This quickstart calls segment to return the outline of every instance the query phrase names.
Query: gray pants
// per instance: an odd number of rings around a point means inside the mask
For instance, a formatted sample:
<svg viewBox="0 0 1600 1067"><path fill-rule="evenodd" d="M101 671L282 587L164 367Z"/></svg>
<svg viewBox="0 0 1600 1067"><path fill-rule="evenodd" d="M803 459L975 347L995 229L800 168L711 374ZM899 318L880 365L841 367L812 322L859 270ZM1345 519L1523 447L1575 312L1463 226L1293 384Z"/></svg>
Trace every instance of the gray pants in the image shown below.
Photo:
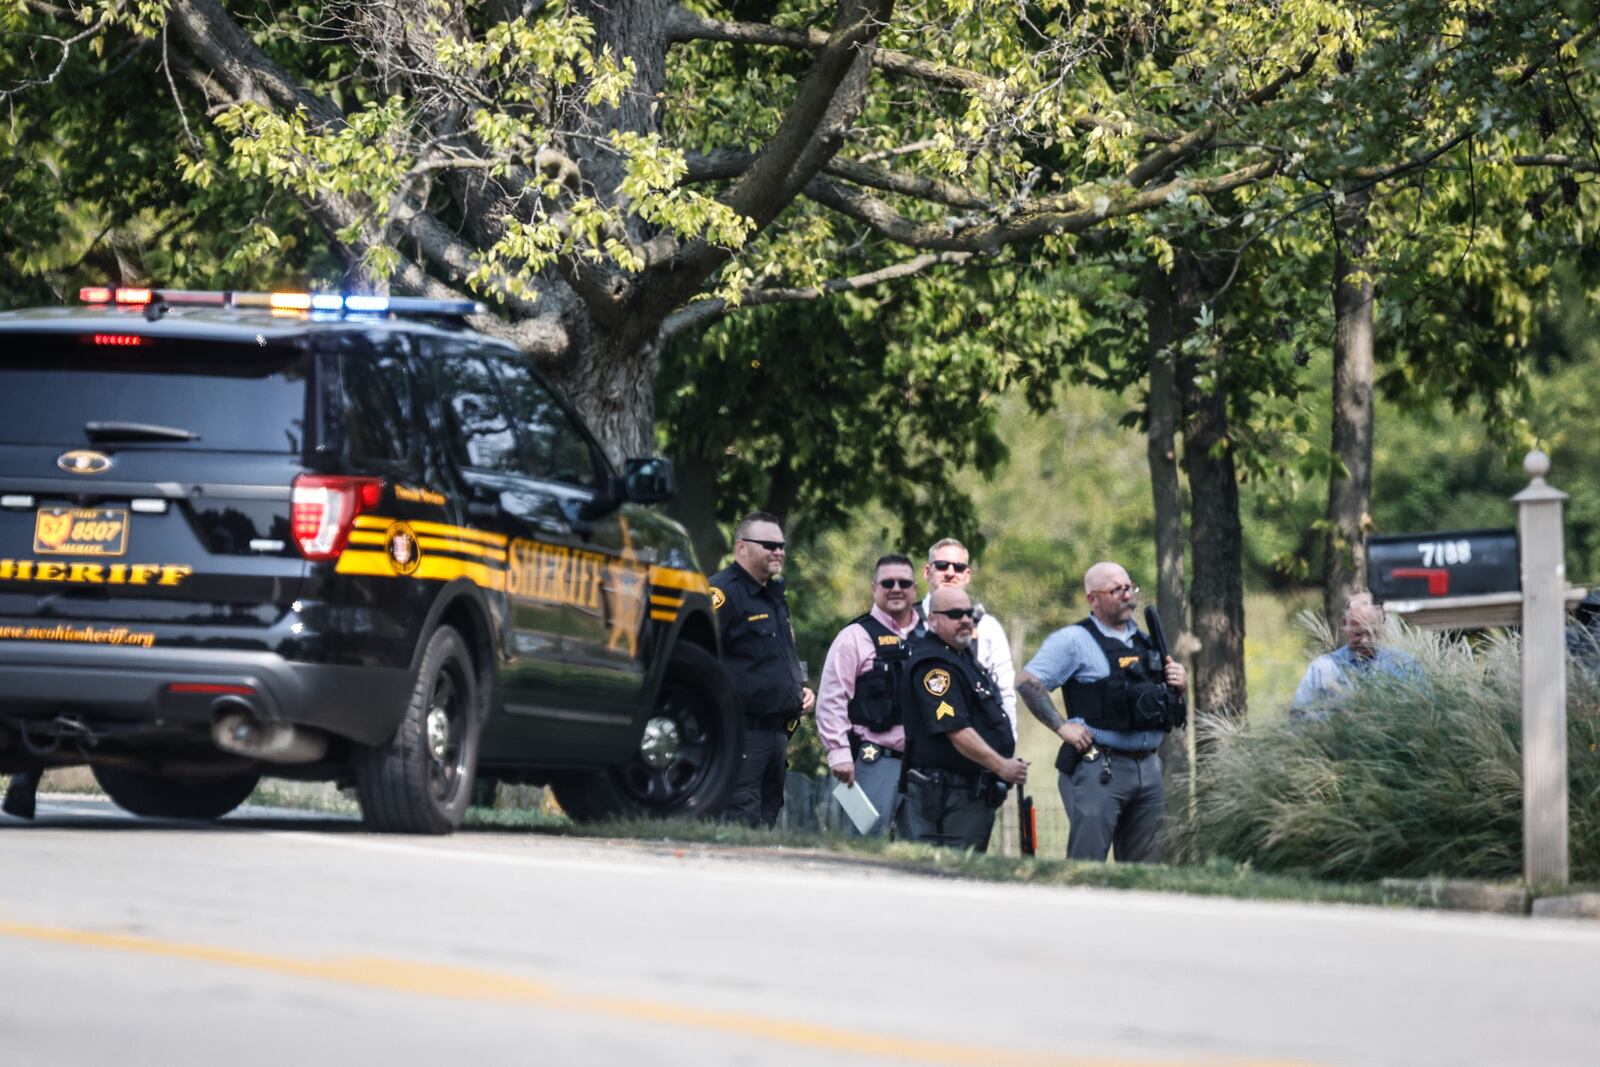
<svg viewBox="0 0 1600 1067"><path fill-rule="evenodd" d="M1118 862L1160 863L1163 858L1159 832L1164 813L1162 764L1158 754L1139 759L1119 755L1104 754L1095 761L1080 760L1072 775L1058 774L1059 788L1070 822L1067 858L1104 861L1111 850ZM1102 782L1103 770L1109 766L1112 781Z"/></svg>
<svg viewBox="0 0 1600 1067"><path fill-rule="evenodd" d="M963 786L918 781L915 776L908 776L907 788L900 814L903 839L985 852L992 829L995 811Z"/></svg>
<svg viewBox="0 0 1600 1067"><path fill-rule="evenodd" d="M890 826L895 825L902 798L898 790L902 760L882 756L869 764L858 758L854 761L856 783L879 813L878 818L865 835L861 834L847 816L841 819L850 836L881 836L888 832Z"/></svg>

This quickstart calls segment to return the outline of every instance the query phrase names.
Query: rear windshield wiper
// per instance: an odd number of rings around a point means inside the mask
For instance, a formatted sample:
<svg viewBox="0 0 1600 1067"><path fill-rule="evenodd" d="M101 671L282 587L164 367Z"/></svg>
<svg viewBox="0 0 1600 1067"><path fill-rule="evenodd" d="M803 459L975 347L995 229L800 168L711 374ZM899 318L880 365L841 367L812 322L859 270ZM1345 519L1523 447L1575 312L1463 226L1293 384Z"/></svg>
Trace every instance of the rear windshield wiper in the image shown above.
<svg viewBox="0 0 1600 1067"><path fill-rule="evenodd" d="M200 435L186 429L159 425L120 421L100 422L91 421L85 424L85 431L91 442L122 441L195 441L200 439Z"/></svg>

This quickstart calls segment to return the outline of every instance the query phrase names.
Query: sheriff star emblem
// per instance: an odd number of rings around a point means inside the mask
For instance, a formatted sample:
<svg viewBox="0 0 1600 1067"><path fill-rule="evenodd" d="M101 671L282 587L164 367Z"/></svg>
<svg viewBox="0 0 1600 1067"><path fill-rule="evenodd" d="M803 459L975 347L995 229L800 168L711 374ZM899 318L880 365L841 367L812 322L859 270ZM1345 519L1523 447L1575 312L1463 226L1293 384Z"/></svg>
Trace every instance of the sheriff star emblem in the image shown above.
<svg viewBox="0 0 1600 1067"><path fill-rule="evenodd" d="M933 669L926 673L923 684L926 690L934 696L943 696L949 689L951 681L950 675L945 669Z"/></svg>
<svg viewBox="0 0 1600 1067"><path fill-rule="evenodd" d="M880 757L880 750L877 746L870 744L862 746L861 753L861 758L864 763L873 763Z"/></svg>
<svg viewBox="0 0 1600 1067"><path fill-rule="evenodd" d="M956 713L955 709L947 702L941 701L935 710L936 721L948 717L954 717Z"/></svg>
<svg viewBox="0 0 1600 1067"><path fill-rule="evenodd" d="M726 594L719 588L712 586L710 593L714 610L719 610L724 604L726 600Z"/></svg>

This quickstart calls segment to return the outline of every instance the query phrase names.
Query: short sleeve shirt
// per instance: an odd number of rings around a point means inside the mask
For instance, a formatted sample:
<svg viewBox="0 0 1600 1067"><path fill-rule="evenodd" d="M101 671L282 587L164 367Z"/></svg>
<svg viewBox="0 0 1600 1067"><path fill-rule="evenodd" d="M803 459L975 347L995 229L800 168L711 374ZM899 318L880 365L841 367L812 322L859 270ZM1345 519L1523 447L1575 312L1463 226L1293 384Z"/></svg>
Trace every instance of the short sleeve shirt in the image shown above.
<svg viewBox="0 0 1600 1067"><path fill-rule="evenodd" d="M1072 624L1052 632L1024 669L1048 689L1057 689L1070 679L1083 683L1092 683L1110 677L1110 666L1100 646L1082 625ZM1159 731L1113 731L1090 727L1096 743L1116 748L1135 750L1159 748L1165 734ZM1131 620L1120 632L1107 627L1091 615L1090 621L1101 633L1130 645L1138 629ZM1073 716L1068 720L1082 725L1082 718Z"/></svg>

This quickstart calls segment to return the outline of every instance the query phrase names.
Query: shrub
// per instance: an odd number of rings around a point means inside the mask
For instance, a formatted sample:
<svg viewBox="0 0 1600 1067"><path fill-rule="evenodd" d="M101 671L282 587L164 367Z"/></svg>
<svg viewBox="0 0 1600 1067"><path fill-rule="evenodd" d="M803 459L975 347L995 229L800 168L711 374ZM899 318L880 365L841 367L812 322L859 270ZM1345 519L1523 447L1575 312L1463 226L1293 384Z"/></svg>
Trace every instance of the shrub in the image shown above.
<svg viewBox="0 0 1600 1067"><path fill-rule="evenodd" d="M1502 631L1472 639L1418 631L1391 622L1390 645L1415 656L1420 670L1408 678L1381 674L1360 677L1337 697L1338 707L1321 720L1256 725L1213 716L1196 724L1206 745L1192 806L1173 797L1170 854L1190 862L1221 856L1263 869L1347 880L1435 875L1516 880L1522 871L1522 767L1520 746L1520 638ZM1570 858L1574 881L1600 881L1600 656L1569 661L1568 716Z"/></svg>

